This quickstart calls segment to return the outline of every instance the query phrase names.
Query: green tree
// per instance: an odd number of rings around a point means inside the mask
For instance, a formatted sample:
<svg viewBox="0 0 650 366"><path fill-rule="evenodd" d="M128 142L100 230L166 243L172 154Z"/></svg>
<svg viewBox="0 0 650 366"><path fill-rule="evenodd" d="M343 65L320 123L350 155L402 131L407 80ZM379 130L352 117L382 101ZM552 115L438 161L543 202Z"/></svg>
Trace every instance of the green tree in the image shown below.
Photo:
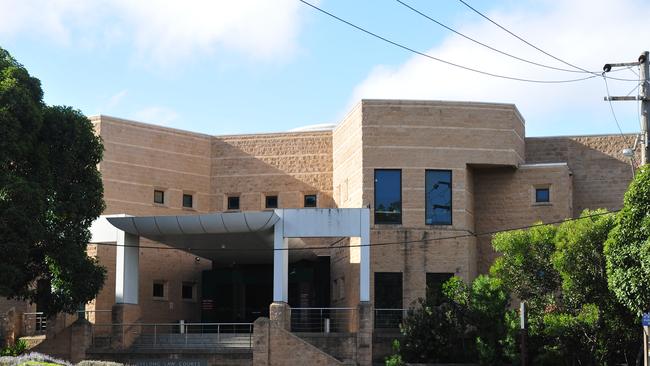
<svg viewBox="0 0 650 366"><path fill-rule="evenodd" d="M517 230L498 233L493 237L492 244L495 251L501 255L491 267L490 272L493 277L501 279L505 287L517 298L527 302L530 310L541 312L547 307L554 303L554 294L560 282L560 275L553 265L551 259L555 249L555 241L556 227L549 225L539 225L526 230Z"/></svg>
<svg viewBox="0 0 650 366"><path fill-rule="evenodd" d="M103 211L103 189L97 166L101 159L103 149L100 139L93 134L92 124L82 113L67 107L51 107L44 104L39 80L30 76L26 69L10 56L8 52L0 48L0 253L0 296L27 300L38 303L49 316L60 311L73 312L80 304L92 300L102 287L106 271L93 259L86 255L86 246L90 237L88 227ZM38 288L52 289L44 292Z"/></svg>
<svg viewBox="0 0 650 366"><path fill-rule="evenodd" d="M569 350L579 356L579 360L602 364L625 361L635 355L639 338L637 332L629 332L635 325L635 316L622 305L613 292L609 291L604 246L610 232L615 226L615 216L604 210L589 211L585 209L580 220L568 221L559 226L556 238L556 250L553 256L553 264L561 276L561 297L558 302L558 311L545 317L545 324L551 328L549 332L560 338L559 342L569 346Z"/></svg>
<svg viewBox="0 0 650 366"><path fill-rule="evenodd" d="M609 287L620 301L632 312L638 316L650 310L650 167L646 165L638 170L625 195L623 207L616 217L616 226L610 233L605 245L605 250Z"/></svg>

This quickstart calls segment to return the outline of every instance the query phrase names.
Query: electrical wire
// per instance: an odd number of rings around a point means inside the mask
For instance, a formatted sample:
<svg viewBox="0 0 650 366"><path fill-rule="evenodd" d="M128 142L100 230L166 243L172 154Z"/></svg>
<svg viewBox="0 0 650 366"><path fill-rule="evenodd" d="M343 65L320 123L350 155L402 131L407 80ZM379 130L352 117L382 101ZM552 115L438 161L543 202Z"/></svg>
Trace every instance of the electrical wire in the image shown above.
<svg viewBox="0 0 650 366"><path fill-rule="evenodd" d="M606 215L615 214L621 210L613 210L615 211L604 212L573 218L569 218L552 222L529 225L505 229L475 233L468 230L460 230L468 233L466 234L454 235L450 236L425 239L418 239L402 241L373 243L365 244L353 244L346 246L350 248L361 247L371 247L425 243L443 240L450 240L471 237L477 237L497 234L506 232L529 229L543 226L561 224L566 222L577 221ZM172 247L129 245L121 245L114 243L92 243L92 245L119 247L132 247L142 249L177 250L203 252L228 252L232 251L243 252L299 251L306 250L331 249L331 245L335 244L341 240L340 238L338 241L326 246L297 247L291 248L250 248L246 249L230 248L212 248Z"/></svg>
<svg viewBox="0 0 650 366"><path fill-rule="evenodd" d="M397 2L407 8L427 19L452 32L472 42L489 49L493 51L511 58L527 63L545 68L555 70L576 73L584 73L584 71L567 69L543 64L520 57L498 49L475 39L464 34L448 26L426 14L401 0L394 0Z"/></svg>
<svg viewBox="0 0 650 366"><path fill-rule="evenodd" d="M300 2L334 19L371 36L381 40L394 46L429 59L465 70L493 77L498 78L516 81L547 84L554 84L576 82L593 78L599 75L593 75L581 78L562 80L544 80L530 79L497 74L481 70L466 66L442 59L414 49L367 30L316 6L304 0L299 0Z"/></svg>
<svg viewBox="0 0 650 366"><path fill-rule="evenodd" d="M590 71L559 58L542 49L516 34L505 27L501 25L467 3L463 0L457 0L461 3L473 11L477 14L512 36L516 38L529 46L546 55L556 60L582 72L594 75L598 75L596 72ZM619 78L608 76L602 76L613 80L626 81L637 81L632 79Z"/></svg>

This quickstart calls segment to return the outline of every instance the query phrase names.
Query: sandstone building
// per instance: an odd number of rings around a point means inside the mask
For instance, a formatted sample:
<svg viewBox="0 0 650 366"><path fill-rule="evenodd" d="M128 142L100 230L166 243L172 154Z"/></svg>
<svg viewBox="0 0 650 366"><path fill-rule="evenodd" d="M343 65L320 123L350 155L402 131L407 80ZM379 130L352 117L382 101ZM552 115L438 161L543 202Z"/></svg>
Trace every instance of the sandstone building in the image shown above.
<svg viewBox="0 0 650 366"><path fill-rule="evenodd" d="M420 298L436 295L441 283L454 274L468 280L486 272L495 256L491 248L489 232L575 217L586 208L618 209L632 176L630 161L621 152L635 141L632 135L575 136L526 138L524 120L514 105L505 104L398 100L361 100L338 125L330 129L306 129L294 132L223 136L211 136L103 116L91 118L106 148L100 168L104 184L107 217L118 214L127 236L139 233L137 241L122 240L140 247L121 247L98 239L89 245L89 252L108 268L108 281L94 302L85 306L98 325L103 316L106 323L251 323L260 317L269 317L287 331L323 333L326 318L328 331L357 335L340 338L342 346L323 345L317 338L301 338L335 356L319 355L325 365L348 359L364 365L381 358L383 333L389 333L403 312ZM311 215L310 210L321 215L347 215L350 211L368 215L369 246L364 243L363 234L293 237L287 240L286 258L280 258L274 248L273 230L268 225L276 215ZM297 341L259 343L256 329L255 364L282 364L268 355L271 348L286 361L293 356L284 348L306 346ZM182 217L217 217L224 222L219 232L203 228L202 235L186 236ZM178 233L165 232L165 217L176 217ZM247 225L236 233L227 227ZM274 272L282 262L286 273ZM136 341L122 336L122 344ZM221 216L201 216L223 211ZM152 229L142 227L152 220Z"/></svg>

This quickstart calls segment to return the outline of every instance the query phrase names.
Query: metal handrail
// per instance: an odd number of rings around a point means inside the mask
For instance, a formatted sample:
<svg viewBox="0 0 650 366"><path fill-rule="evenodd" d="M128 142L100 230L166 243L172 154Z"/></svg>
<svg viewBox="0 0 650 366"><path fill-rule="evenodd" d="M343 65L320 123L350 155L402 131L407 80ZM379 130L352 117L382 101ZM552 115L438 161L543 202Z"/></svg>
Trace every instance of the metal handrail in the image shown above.
<svg viewBox="0 0 650 366"><path fill-rule="evenodd" d="M97 340L108 337L110 344L112 339L121 333L118 344L125 342L130 345L132 341L126 341L127 337L134 337L138 339L136 343L138 347L151 348L172 347L176 346L183 347L197 347L196 341L198 337L211 335L216 338L204 338L209 341L202 341L198 343L199 348L209 348L218 347L252 348L253 331L254 323L180 323L134 323L117 323L97 325L92 328L93 345ZM95 334L104 327L110 331L101 335Z"/></svg>

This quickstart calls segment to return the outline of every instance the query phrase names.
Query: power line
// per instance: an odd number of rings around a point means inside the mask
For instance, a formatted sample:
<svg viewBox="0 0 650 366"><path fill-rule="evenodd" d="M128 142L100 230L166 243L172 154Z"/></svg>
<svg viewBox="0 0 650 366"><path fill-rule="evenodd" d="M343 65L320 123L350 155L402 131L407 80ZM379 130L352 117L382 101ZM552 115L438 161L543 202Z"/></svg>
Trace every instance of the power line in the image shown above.
<svg viewBox="0 0 650 366"><path fill-rule="evenodd" d="M490 18L489 17L473 7L463 0L457 0L467 7L482 17L501 29L524 43L542 53L556 60L582 72L594 75L597 75L597 73L590 71L561 59L538 47L521 37L511 31ZM632 79L619 78L604 76L613 80L626 81L637 81Z"/></svg>
<svg viewBox="0 0 650 366"><path fill-rule="evenodd" d="M623 137L625 136L619 122L613 106L607 80L605 76L605 72L603 72L603 79L605 86L607 97L611 113L619 131L621 136ZM636 162L633 155L631 158L631 162L632 174L634 178ZM628 96L635 90L639 88L641 84L640 83L628 93Z"/></svg>
<svg viewBox="0 0 650 366"><path fill-rule="evenodd" d="M463 0L457 0L467 7L479 15L493 24L531 47L548 56L575 69L585 72L590 73L589 71L585 69L568 62L553 55L547 52L524 39L506 28L482 13L467 3Z"/></svg>
<svg viewBox="0 0 650 366"><path fill-rule="evenodd" d="M348 245L344 247L351 247L349 248L400 245L419 243L425 243L443 240L449 240L462 238L492 235L500 233L534 228L549 225L553 225L607 215L614 214L621 210L614 210L616 211L603 212L575 218L569 218L552 222L529 225L505 229L475 233L468 230L464 230L467 234L456 235L450 236L425 239L417 239L405 241L385 242ZM297 251L308 250L331 249L333 245L346 238L342 238L329 245L323 246L300 247L288 248L250 248L246 249L230 248L199 248L185 247L181 248L165 246L166 247L154 246L126 245L119 245L115 243L91 243L91 245L118 247L130 247L142 249L175 250L206 252L230 252L234 251L241 252L261 252L284 251Z"/></svg>
<svg viewBox="0 0 650 366"><path fill-rule="evenodd" d="M498 49L475 39L464 34L448 26L426 14L410 5L400 0L395 0L400 4L425 18L454 33L468 40L498 53L512 58L520 61L545 68L550 69L561 71L576 73L584 73L584 71L567 69L543 64L520 57Z"/></svg>
<svg viewBox="0 0 650 366"><path fill-rule="evenodd" d="M442 63L469 71L493 77L517 81L526 82L548 84L554 84L576 82L593 78L598 75L593 75L581 78L564 80L540 80L515 77L493 73L473 68L432 56L423 52L419 51L377 34L365 29L339 17L312 4L304 0L298 0L301 2L324 14L350 26L362 32L381 40L394 46L429 59Z"/></svg>

